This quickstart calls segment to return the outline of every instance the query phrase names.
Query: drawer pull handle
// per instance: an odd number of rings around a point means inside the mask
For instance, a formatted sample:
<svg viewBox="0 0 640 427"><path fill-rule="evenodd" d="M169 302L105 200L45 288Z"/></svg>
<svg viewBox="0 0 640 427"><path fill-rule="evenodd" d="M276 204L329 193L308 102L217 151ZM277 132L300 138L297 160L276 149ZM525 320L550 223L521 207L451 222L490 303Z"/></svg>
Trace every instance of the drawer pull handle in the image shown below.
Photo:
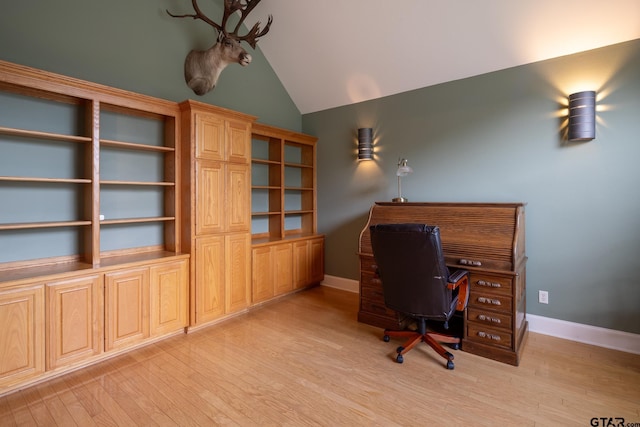
<svg viewBox="0 0 640 427"><path fill-rule="evenodd" d="M478 280L477 283L480 287L481 286L496 288L501 288L501 284L497 282L491 282L483 280Z"/></svg>
<svg viewBox="0 0 640 427"><path fill-rule="evenodd" d="M480 330L477 334L478 336L482 338L487 338L496 341L500 341L501 339L501 337L499 335L491 334L481 331Z"/></svg>
<svg viewBox="0 0 640 427"><path fill-rule="evenodd" d="M498 318L496 318L484 315L485 314L481 314L477 316L478 319L482 321L492 322L493 323L500 324L501 322L502 321Z"/></svg>
<svg viewBox="0 0 640 427"><path fill-rule="evenodd" d="M459 262L459 264L463 265L476 266L478 267L483 265L482 264L480 261L479 261L464 259L460 259Z"/></svg>
<svg viewBox="0 0 640 427"><path fill-rule="evenodd" d="M489 304L493 305L500 306L501 304L500 300L483 297L478 297L477 300L480 303Z"/></svg>

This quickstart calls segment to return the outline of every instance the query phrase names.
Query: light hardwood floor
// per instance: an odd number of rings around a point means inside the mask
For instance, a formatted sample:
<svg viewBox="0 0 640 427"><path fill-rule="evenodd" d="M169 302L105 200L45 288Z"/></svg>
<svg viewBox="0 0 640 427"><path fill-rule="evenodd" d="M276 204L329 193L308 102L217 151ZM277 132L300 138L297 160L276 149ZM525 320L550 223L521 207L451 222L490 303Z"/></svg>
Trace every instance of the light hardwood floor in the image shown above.
<svg viewBox="0 0 640 427"><path fill-rule="evenodd" d="M519 368L459 351L455 352L455 370L447 371L442 360L425 344L407 354L402 365L393 361L398 342L383 343L380 329L357 323L358 296L322 286L285 298L218 325L157 343L93 366L0 398L0 425L85 426L199 426L222 425L421 426L589 426L592 417L623 417L626 423L640 423L640 356L531 333Z"/></svg>

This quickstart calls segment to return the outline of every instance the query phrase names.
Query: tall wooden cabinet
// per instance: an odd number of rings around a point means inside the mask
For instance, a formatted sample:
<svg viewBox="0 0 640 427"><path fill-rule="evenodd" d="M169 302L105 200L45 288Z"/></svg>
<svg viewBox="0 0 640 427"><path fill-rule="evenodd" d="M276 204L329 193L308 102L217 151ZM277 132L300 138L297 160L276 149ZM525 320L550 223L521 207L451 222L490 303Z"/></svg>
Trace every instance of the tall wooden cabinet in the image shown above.
<svg viewBox="0 0 640 427"><path fill-rule="evenodd" d="M216 320L226 315L247 309L250 303L251 255L250 223L251 217L250 170L251 152L251 125L255 117L195 101L189 100L180 104L182 117L183 191L191 197L184 197L183 210L187 220L184 225L183 246L193 254L191 270L190 315L190 327L198 327Z"/></svg>

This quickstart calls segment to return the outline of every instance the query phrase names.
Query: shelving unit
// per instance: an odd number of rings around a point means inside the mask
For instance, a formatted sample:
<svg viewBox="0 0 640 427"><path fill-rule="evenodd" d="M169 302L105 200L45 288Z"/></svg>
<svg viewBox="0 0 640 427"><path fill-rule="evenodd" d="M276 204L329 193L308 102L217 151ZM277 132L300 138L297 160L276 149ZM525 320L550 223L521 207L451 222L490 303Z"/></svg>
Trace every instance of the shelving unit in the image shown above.
<svg viewBox="0 0 640 427"><path fill-rule="evenodd" d="M46 73L2 62L3 79L0 83L0 173L0 261L0 271L40 264L75 263L78 269L85 268L83 264L99 266L102 260L112 256L145 252L179 252L179 208L177 179L179 153L176 149L179 110L177 104L55 75L38 82L36 90L31 84Z"/></svg>
<svg viewBox="0 0 640 427"><path fill-rule="evenodd" d="M252 130L252 235L254 243L313 235L316 231L316 217L315 150L316 138L310 136L255 123Z"/></svg>
<svg viewBox="0 0 640 427"><path fill-rule="evenodd" d="M252 128L252 183L251 187L252 209L251 219L253 276L252 281L252 303L260 303L290 292L320 283L324 277L324 236L317 234L316 181L316 138L311 136L261 124L254 124Z"/></svg>
<svg viewBox="0 0 640 427"><path fill-rule="evenodd" d="M0 198L3 202L0 206L0 265L19 265L33 259L54 258L58 261L63 260L94 264L91 242L94 224L90 207L92 202L93 165L85 162L94 156L92 129L86 111L91 111L92 101L53 92L34 93L29 89L18 85L0 84Z"/></svg>
<svg viewBox="0 0 640 427"><path fill-rule="evenodd" d="M188 321L189 255L181 252L181 219L180 152L177 148L180 134L179 106L175 103L6 62L0 61L0 325L0 348L11 349L0 354L0 395L24 386L98 361L117 353L184 331Z"/></svg>

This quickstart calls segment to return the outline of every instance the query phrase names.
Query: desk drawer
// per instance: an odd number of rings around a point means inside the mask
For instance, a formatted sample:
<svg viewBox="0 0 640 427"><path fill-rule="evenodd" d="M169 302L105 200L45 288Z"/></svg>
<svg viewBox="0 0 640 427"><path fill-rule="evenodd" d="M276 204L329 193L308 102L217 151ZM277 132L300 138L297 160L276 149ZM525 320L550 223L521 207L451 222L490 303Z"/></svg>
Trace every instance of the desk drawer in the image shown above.
<svg viewBox="0 0 640 427"><path fill-rule="evenodd" d="M500 313L474 308L467 308L467 322L473 322L491 327L511 329L512 323L512 316L508 314Z"/></svg>
<svg viewBox="0 0 640 427"><path fill-rule="evenodd" d="M507 296L490 294L485 292L475 292L471 290L468 306L472 308L480 308L501 311L512 315L512 298Z"/></svg>
<svg viewBox="0 0 640 427"><path fill-rule="evenodd" d="M395 311L387 308L383 302L372 300L366 299L361 296L361 311L396 319L397 315Z"/></svg>
<svg viewBox="0 0 640 427"><path fill-rule="evenodd" d="M467 338L468 340L482 343L490 345L511 348L512 344L512 334L505 331L487 327L483 325L472 322L468 322L466 326L467 332Z"/></svg>
<svg viewBox="0 0 640 427"><path fill-rule="evenodd" d="M363 282L361 288L361 298L366 298L364 299L372 300L377 302L384 303L384 294L382 288L379 286L374 286L368 285Z"/></svg>
<svg viewBox="0 0 640 427"><path fill-rule="evenodd" d="M482 273L471 272L470 277L471 290L479 292L485 292L497 293L505 295L512 295L513 281L512 277L507 277Z"/></svg>
<svg viewBox="0 0 640 427"><path fill-rule="evenodd" d="M376 273L377 269L377 265L373 256L362 256L360 257L361 265L361 271L367 271L372 273Z"/></svg>

